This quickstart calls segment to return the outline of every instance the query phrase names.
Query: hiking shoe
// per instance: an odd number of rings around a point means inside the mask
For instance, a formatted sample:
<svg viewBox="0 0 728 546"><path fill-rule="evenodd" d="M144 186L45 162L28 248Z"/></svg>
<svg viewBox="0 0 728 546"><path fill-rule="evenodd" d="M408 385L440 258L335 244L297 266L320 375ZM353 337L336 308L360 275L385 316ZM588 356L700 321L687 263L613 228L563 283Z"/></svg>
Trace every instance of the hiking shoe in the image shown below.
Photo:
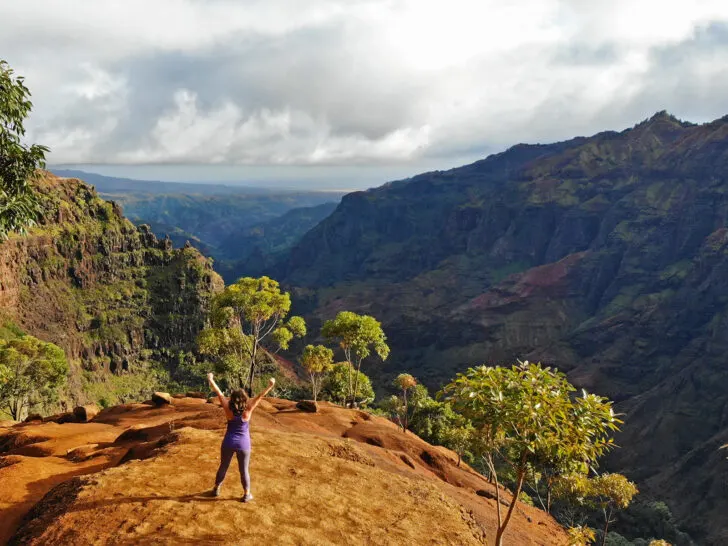
<svg viewBox="0 0 728 546"><path fill-rule="evenodd" d="M219 497L220 496L221 488L221 484L220 484L216 486L212 489L211 496L215 497Z"/></svg>
<svg viewBox="0 0 728 546"><path fill-rule="evenodd" d="M246 493L242 498L241 500L244 504L245 503L252 501L254 497L250 493Z"/></svg>

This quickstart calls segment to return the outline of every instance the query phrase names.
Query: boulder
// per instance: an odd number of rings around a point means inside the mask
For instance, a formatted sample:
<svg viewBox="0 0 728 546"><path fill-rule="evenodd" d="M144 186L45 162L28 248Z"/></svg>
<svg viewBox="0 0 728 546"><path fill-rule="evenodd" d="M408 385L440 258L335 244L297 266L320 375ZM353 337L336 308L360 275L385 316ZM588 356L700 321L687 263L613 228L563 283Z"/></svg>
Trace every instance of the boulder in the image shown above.
<svg viewBox="0 0 728 546"><path fill-rule="evenodd" d="M81 406L74 408L73 415L81 422L88 422L92 420L100 411L99 407L94 404L87 405Z"/></svg>
<svg viewBox="0 0 728 546"><path fill-rule="evenodd" d="M304 412L314 413L318 412L318 407L316 401L307 400L303 400L296 403L296 408Z"/></svg>
<svg viewBox="0 0 728 546"><path fill-rule="evenodd" d="M173 399L169 393L159 392L154 392L152 396L152 401L156 406L168 405L173 403Z"/></svg>
<svg viewBox="0 0 728 546"><path fill-rule="evenodd" d="M43 417L39 414L35 413L33 414L29 414L27 418L23 422L42 421Z"/></svg>
<svg viewBox="0 0 728 546"><path fill-rule="evenodd" d="M58 414L43 418L43 422L53 422L58 424L62 424L71 422L75 422L77 419L73 412L66 412Z"/></svg>
<svg viewBox="0 0 728 546"><path fill-rule="evenodd" d="M493 500L496 500L497 498L496 494L489 491L482 489L476 491L476 495L483 497ZM500 504L501 504L507 507L511 504L503 498L503 495L501 495L500 500Z"/></svg>
<svg viewBox="0 0 728 546"><path fill-rule="evenodd" d="M186 397L191 398L203 399L207 399L207 394L197 391L191 391L186 393Z"/></svg>

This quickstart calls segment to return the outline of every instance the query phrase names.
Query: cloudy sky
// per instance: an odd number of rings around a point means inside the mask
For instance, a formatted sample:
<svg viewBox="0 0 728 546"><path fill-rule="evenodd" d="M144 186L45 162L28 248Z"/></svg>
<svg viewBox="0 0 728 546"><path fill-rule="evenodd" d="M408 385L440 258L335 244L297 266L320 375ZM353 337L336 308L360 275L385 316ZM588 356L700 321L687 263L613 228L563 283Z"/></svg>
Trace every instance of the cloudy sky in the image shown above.
<svg viewBox="0 0 728 546"><path fill-rule="evenodd" d="M51 147L50 163L83 166L86 170L132 177L174 180L301 180L313 184L347 187L370 186L423 171L460 165L521 142L545 142L629 127L663 108L683 119L700 123L728 114L728 1L719 0L62 0L1 1L0 56L27 79L35 105L28 136Z"/></svg>

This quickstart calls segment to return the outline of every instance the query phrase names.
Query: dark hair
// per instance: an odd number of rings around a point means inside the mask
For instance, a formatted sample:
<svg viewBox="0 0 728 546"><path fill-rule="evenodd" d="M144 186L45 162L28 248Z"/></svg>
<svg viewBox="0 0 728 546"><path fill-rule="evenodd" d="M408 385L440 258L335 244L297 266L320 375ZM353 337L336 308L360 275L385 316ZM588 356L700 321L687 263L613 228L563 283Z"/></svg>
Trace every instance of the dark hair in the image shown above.
<svg viewBox="0 0 728 546"><path fill-rule="evenodd" d="M237 416L242 414L246 408L248 397L243 389L237 389L232 392L229 401L229 407L232 413Z"/></svg>

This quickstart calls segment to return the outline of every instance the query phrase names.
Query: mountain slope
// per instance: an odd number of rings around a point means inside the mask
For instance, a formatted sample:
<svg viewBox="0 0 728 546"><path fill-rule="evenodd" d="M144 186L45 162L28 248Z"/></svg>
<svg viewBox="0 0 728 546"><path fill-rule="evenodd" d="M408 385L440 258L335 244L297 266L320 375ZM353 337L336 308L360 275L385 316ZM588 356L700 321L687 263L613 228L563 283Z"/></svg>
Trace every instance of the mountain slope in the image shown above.
<svg viewBox="0 0 728 546"><path fill-rule="evenodd" d="M458 469L454 453L430 445L411 434L403 435L391 421L324 403L317 414L301 413L290 400L265 399L252 421L253 455L251 469L255 501L245 506L238 501L242 492L236 469L231 468L219 499L208 497L218 460L225 415L218 406L201 400L177 398L172 406L133 404L107 409L88 424L33 423L0 430L0 476L11 497L0 500L0 540L9 539L9 544L196 544L266 542L277 544L483 544L494 535L495 510L493 486L465 466ZM546 513L520 504L505 539L510 545L564 545L565 533Z"/></svg>
<svg viewBox="0 0 728 546"><path fill-rule="evenodd" d="M723 364L728 345L728 136L728 118L701 125L686 124L662 112L630 129L549 145L519 145L474 164L444 172L434 172L345 196L337 210L302 239L279 265L276 273L298 289L298 301L315 321L330 318L341 308L370 313L382 320L392 346L392 356L380 374L385 379L405 369L435 388L465 367L483 362L506 363L518 357L558 365L575 383L615 399L628 417L610 465L639 480L642 490L668 500L680 522L704 542L715 545L728 538L728 525L722 516L728 508L724 487L701 486L725 467L715 449L728 438L728 369ZM674 478L684 473L692 482L674 488ZM696 514L692 508L699 504L705 509Z"/></svg>
<svg viewBox="0 0 728 546"><path fill-rule="evenodd" d="M9 321L27 333L62 346L72 363L71 397L82 401L82 377L87 373L138 371L154 363L171 366L180 351L190 351L196 332L201 329L212 294L222 286L221 278L212 270L210 262L194 249L174 249L170 240L158 240L147 226L136 227L122 216L117 204L102 200L90 187L78 180L60 178L47 174L37 183L44 211L41 222L25 236L14 235L0 244L0 325Z"/></svg>
<svg viewBox="0 0 728 546"><path fill-rule="evenodd" d="M293 208L280 216L245 229L242 233L234 232L221 242L219 246L217 269L228 282L233 282L242 276L259 276L267 271L279 257L294 245L311 229L330 214L337 206L336 201L309 207Z"/></svg>

